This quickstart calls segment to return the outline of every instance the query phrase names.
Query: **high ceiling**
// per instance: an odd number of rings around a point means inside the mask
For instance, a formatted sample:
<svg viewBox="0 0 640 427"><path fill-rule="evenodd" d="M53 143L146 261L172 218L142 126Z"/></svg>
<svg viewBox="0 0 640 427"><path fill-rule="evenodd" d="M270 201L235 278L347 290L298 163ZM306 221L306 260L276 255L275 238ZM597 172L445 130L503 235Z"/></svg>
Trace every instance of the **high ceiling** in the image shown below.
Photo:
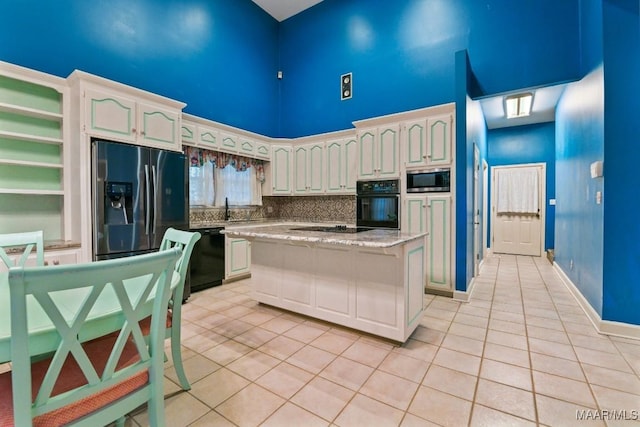
<svg viewBox="0 0 640 427"><path fill-rule="evenodd" d="M321 2L323 0L252 0L277 20L282 21L312 6Z"/></svg>
<svg viewBox="0 0 640 427"><path fill-rule="evenodd" d="M483 97L480 101L488 128L492 129L553 121L555 117L555 109L556 105L565 85L557 85L533 90L526 90L534 93L534 99L531 116L507 120L504 111L504 97L513 93L502 94L495 96ZM323 0L251 0L280 22L309 8L321 2Z"/></svg>

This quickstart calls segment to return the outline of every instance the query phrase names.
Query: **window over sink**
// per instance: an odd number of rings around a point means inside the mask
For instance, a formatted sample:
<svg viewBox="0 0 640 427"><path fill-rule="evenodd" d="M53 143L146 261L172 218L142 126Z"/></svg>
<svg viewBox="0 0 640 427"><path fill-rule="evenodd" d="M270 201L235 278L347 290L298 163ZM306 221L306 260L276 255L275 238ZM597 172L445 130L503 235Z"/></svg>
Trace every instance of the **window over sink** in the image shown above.
<svg viewBox="0 0 640 427"><path fill-rule="evenodd" d="M264 180L264 165L262 160L191 147L187 147L185 151L190 161L189 173L190 187L189 196L190 206L201 206L224 207L226 198L231 206L262 205L262 196L261 185Z"/></svg>

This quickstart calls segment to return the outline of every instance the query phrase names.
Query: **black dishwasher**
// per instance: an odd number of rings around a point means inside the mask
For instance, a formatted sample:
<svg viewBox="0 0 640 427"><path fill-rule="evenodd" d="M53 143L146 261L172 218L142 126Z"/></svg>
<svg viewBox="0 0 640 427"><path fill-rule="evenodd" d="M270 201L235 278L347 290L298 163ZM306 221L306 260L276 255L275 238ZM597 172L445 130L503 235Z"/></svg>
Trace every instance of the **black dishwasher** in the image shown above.
<svg viewBox="0 0 640 427"><path fill-rule="evenodd" d="M225 237L221 232L225 227L218 227L220 228L194 229L190 231L196 231L201 233L201 238L196 243L192 252L187 280L188 285L185 288L184 301L188 298L191 292L194 292L222 284L225 274Z"/></svg>

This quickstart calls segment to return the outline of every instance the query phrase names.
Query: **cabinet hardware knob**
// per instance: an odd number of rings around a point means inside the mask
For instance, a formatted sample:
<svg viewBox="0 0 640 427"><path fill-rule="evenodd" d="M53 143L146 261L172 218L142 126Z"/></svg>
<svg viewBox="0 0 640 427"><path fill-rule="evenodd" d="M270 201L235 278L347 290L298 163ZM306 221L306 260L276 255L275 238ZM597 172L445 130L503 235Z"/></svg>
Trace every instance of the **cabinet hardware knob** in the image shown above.
<svg viewBox="0 0 640 427"><path fill-rule="evenodd" d="M53 263L55 265L59 265L59 260L54 260Z"/></svg>
<svg viewBox="0 0 640 427"><path fill-rule="evenodd" d="M136 128L132 128L131 132L134 133L138 132L137 131L137 129Z"/></svg>
<svg viewBox="0 0 640 427"><path fill-rule="evenodd" d="M425 155L423 155L422 158L425 159L428 157Z"/></svg>
<svg viewBox="0 0 640 427"><path fill-rule="evenodd" d="M48 266L49 264L49 262L48 261L44 261L44 266Z"/></svg>

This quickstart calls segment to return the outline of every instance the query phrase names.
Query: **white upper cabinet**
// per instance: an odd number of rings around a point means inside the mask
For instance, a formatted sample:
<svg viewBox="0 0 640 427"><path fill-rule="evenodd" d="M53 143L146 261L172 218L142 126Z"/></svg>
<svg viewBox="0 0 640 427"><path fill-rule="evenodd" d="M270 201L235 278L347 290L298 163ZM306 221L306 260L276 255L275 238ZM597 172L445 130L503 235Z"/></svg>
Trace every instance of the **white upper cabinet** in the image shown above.
<svg viewBox="0 0 640 427"><path fill-rule="evenodd" d="M328 141L326 144L326 162L327 166L326 185L326 193L335 193L354 194L356 190L357 164L357 140L353 137L338 140Z"/></svg>
<svg viewBox="0 0 640 427"><path fill-rule="evenodd" d="M400 154L399 131L399 124L392 124L375 128L369 128L363 129L358 132L358 177L362 179L385 178L397 178L400 176L399 159Z"/></svg>
<svg viewBox="0 0 640 427"><path fill-rule="evenodd" d="M425 166L427 162L427 122L426 118L411 121L404 124L405 146L405 166L408 168L418 166Z"/></svg>
<svg viewBox="0 0 640 427"><path fill-rule="evenodd" d="M128 95L110 89L91 87L87 86L82 95L84 99L84 118L83 131L93 136L98 136L152 147L177 151L181 150L181 112L179 108L172 108L150 102L140 100L135 98L135 94Z"/></svg>
<svg viewBox="0 0 640 427"><path fill-rule="evenodd" d="M255 157L261 159L269 160L271 152L269 144L264 142L256 141L255 144Z"/></svg>
<svg viewBox="0 0 640 427"><path fill-rule="evenodd" d="M292 147L289 145L273 145L270 165L270 169L272 188L271 195L292 195L292 184L291 186L292 176Z"/></svg>
<svg viewBox="0 0 640 427"><path fill-rule="evenodd" d="M207 126L203 125L199 125L197 130L198 140L197 145L199 147L211 150L218 150L220 147L220 142L221 138L218 130L212 127Z"/></svg>
<svg viewBox="0 0 640 427"><path fill-rule="evenodd" d="M222 151L232 153L238 153L238 148L240 144L240 137L237 135L231 133L220 131L220 144L219 149Z"/></svg>
<svg viewBox="0 0 640 427"><path fill-rule="evenodd" d="M181 140L183 144L188 145L197 145L197 124L191 122L183 118L181 125Z"/></svg>
<svg viewBox="0 0 640 427"><path fill-rule="evenodd" d="M453 114L443 114L411 121L404 123L405 166L409 168L450 165L452 160L452 154Z"/></svg>
<svg viewBox="0 0 640 427"><path fill-rule="evenodd" d="M255 157L256 149L256 143L253 139L243 136L239 138L238 154L250 157Z"/></svg>
<svg viewBox="0 0 640 427"><path fill-rule="evenodd" d="M325 161L324 148L324 143L313 143L293 147L294 171L294 194L320 194L324 193L324 165Z"/></svg>

